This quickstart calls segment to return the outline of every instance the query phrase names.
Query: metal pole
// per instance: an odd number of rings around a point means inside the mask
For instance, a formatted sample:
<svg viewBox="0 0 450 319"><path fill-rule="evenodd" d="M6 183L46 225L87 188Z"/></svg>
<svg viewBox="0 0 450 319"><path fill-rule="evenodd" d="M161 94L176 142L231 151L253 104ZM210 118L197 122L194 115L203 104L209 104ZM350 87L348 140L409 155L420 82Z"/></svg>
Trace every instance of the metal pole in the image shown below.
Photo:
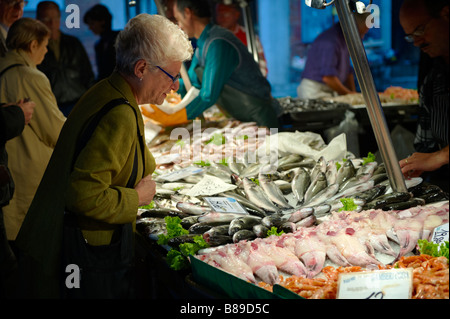
<svg viewBox="0 0 450 319"><path fill-rule="evenodd" d="M253 55L254 59L257 63L259 63L259 59L258 52L256 44L256 39L254 31L253 23L251 15L251 11L247 1L242 0L238 0L239 4L243 12L243 14L244 24L247 36L247 45L249 52Z"/></svg>
<svg viewBox="0 0 450 319"><path fill-rule="evenodd" d="M369 117L386 169L392 189L398 192L408 192L403 175L401 171L395 151L392 145L391 137L389 132L376 88L373 79L367 58L357 26L349 5L349 0L335 0L335 5L339 19L354 67L357 78L366 104Z"/></svg>
<svg viewBox="0 0 450 319"><path fill-rule="evenodd" d="M187 91L192 87L191 81L190 80L185 66L184 63L182 63L180 71L181 76L183 80L184 85ZM163 5L162 4L160 0L154 0L155 4L157 8L158 13L163 16L166 17L166 16Z"/></svg>

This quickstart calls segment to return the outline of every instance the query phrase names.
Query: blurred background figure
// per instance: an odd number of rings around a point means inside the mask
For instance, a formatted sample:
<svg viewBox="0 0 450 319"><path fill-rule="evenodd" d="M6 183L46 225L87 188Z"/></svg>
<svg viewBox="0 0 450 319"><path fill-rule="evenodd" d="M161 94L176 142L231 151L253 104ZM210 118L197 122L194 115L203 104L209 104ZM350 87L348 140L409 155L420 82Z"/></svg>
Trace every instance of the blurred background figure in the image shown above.
<svg viewBox="0 0 450 319"><path fill-rule="evenodd" d="M61 15L59 6L54 1L43 1L38 4L36 14L36 18L44 23L51 30L51 35L48 46L48 51L42 64L38 67L49 79L60 109L67 117L78 99L96 82L90 61L85 49L80 40L75 37L62 33L60 29L60 25Z"/></svg>
<svg viewBox="0 0 450 319"><path fill-rule="evenodd" d="M356 87L353 73L353 69L350 62L350 55L344 37L340 23L338 22L322 33L315 39L308 52L308 56L300 84L297 89L297 93L300 98L307 99L313 99L356 93ZM369 30L365 23L368 14L361 14L355 13L354 15L360 36L362 39Z"/></svg>
<svg viewBox="0 0 450 319"><path fill-rule="evenodd" d="M107 7L101 4L97 4L88 10L84 16L84 22L88 25L90 30L96 35L100 35L100 39L95 44L95 55L98 75L97 75L96 82L107 77L113 72L116 63L115 46L115 41L119 31L112 30L112 16Z"/></svg>
<svg viewBox="0 0 450 319"><path fill-rule="evenodd" d="M239 22L241 17L241 8L236 4L232 4L228 5L220 3L216 5L216 18L217 24L231 31L242 41L245 46L247 46L247 37L245 29ZM267 64L264 53L262 45L258 36L255 36L256 45L258 53L260 70L264 76L267 76L268 71Z"/></svg>
<svg viewBox="0 0 450 319"><path fill-rule="evenodd" d="M0 96L7 101L18 101L28 98L35 103L33 117L20 135L8 141L6 148L9 159L8 166L15 184L15 191L14 196L7 206L3 207L3 212L7 237L13 247L17 235L52 154L62 127L65 122L65 117L59 110L48 79L36 66L42 62L47 51L47 46L50 36L50 32L44 24L37 20L30 18L22 18L11 24L6 41L8 51L0 61L0 72L3 73L0 78Z"/></svg>
<svg viewBox="0 0 450 319"><path fill-rule="evenodd" d="M23 15L23 10L26 5L29 1L17 0L0 0L0 57L4 55L7 51L6 42L7 33L9 28L16 20L20 19Z"/></svg>

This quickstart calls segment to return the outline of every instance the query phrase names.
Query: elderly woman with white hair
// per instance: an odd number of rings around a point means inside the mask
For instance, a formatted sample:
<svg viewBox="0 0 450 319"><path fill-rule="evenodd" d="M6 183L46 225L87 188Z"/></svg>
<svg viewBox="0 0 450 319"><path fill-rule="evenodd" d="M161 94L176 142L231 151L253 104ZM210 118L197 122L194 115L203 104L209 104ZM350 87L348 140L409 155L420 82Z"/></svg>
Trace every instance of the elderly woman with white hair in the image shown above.
<svg viewBox="0 0 450 319"><path fill-rule="evenodd" d="M169 92L178 89L179 73L182 63L192 57L193 49L186 35L178 26L159 15L140 14L130 20L118 36L116 43L116 68L112 75L96 84L77 103L64 126L50 162L16 241L16 245L22 253L21 275L25 284L26 297L61 297L61 286L67 295L79 298L126 298L132 296L131 274L127 266L132 260L132 246L128 245L134 239L126 236L135 225L138 207L150 203L156 191L151 175L155 168L155 160L145 145L144 124L137 105L146 103L161 104ZM87 259L98 259L93 265L84 264ZM81 277L76 277L78 268L82 269ZM86 269L91 267L95 270L92 274ZM82 246L76 238L81 238ZM75 268L65 268L76 264ZM91 254L84 259L84 254Z"/></svg>

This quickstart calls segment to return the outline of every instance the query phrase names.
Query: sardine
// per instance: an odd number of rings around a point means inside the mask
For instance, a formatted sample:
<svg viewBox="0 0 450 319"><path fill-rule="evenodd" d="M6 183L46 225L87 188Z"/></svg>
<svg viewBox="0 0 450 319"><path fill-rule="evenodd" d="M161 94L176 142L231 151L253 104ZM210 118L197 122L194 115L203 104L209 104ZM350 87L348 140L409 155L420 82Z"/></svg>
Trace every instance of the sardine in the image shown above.
<svg viewBox="0 0 450 319"><path fill-rule="evenodd" d="M303 205L304 205L310 201L315 195L328 186L326 178L325 173L321 172L319 172L315 180L312 180L311 184L310 185L306 191L304 197Z"/></svg>
<svg viewBox="0 0 450 319"><path fill-rule="evenodd" d="M303 168L300 168L294 177L292 181L292 191L299 204L303 203L305 193L309 186L310 186L311 180L309 173Z"/></svg>
<svg viewBox="0 0 450 319"><path fill-rule="evenodd" d="M348 179L356 175L356 170L351 160L347 160L339 169L337 173L336 182L340 185Z"/></svg>
<svg viewBox="0 0 450 319"><path fill-rule="evenodd" d="M360 175L356 175L353 177L348 179L339 185L339 192L345 191L345 190L355 186L363 183L369 180L371 176L370 174L358 174Z"/></svg>
<svg viewBox="0 0 450 319"><path fill-rule="evenodd" d="M325 174L327 170L327 164L323 156L321 156L317 161L310 174L311 180L315 180L319 173L323 173Z"/></svg>
<svg viewBox="0 0 450 319"><path fill-rule="evenodd" d="M225 192L217 195L224 197L229 197L234 199L246 209L250 214L255 215L260 217L264 217L267 215L266 214L263 209L260 208L246 198L234 192Z"/></svg>
<svg viewBox="0 0 450 319"><path fill-rule="evenodd" d="M288 221L296 223L305 218L313 214L314 212L314 208L310 207L303 207L305 208L301 208L291 214L288 220Z"/></svg>
<svg viewBox="0 0 450 319"><path fill-rule="evenodd" d="M251 216L243 216L245 217L240 217L235 219L230 222L229 228L228 235L233 236L237 231L245 229L249 230L253 228L253 226L254 226L261 223L261 219L257 217Z"/></svg>
<svg viewBox="0 0 450 319"><path fill-rule="evenodd" d="M259 173L261 174L258 175L259 183L269 199L270 200L277 205L282 208L292 208L292 207L288 202L279 188L274 182L270 181L268 177L264 174Z"/></svg>
<svg viewBox="0 0 450 319"><path fill-rule="evenodd" d="M337 169L336 164L334 160L330 160L332 161L328 161L326 171L325 173L327 180L328 185L331 185L336 183L337 179Z"/></svg>
<svg viewBox="0 0 450 319"><path fill-rule="evenodd" d="M248 199L257 206L265 211L274 213L280 210L271 202L271 201L267 199L266 195L261 187L247 178L243 178L244 189Z"/></svg>
<svg viewBox="0 0 450 319"><path fill-rule="evenodd" d="M178 202L176 206L179 210L185 213L192 215L202 215L204 214L212 211L211 207L209 206L198 205L190 203L182 202Z"/></svg>
<svg viewBox="0 0 450 319"><path fill-rule="evenodd" d="M336 194L339 188L339 186L337 183L330 185L320 191L315 195L312 197L310 201L306 202L305 201L305 205L310 206L315 206L324 203L327 199Z"/></svg>
<svg viewBox="0 0 450 319"><path fill-rule="evenodd" d="M237 243L242 240L252 240L256 238L257 237L255 233L252 230L244 229L236 232L232 237L234 243Z"/></svg>

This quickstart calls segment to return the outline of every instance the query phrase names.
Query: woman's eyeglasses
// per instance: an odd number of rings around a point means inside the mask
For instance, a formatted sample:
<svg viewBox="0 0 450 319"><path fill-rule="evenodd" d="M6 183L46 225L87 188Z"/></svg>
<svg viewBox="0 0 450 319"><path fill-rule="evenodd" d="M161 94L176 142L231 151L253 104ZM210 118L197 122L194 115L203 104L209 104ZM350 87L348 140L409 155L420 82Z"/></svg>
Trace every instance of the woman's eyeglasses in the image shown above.
<svg viewBox="0 0 450 319"><path fill-rule="evenodd" d="M159 66L155 66L167 75L172 81L174 83L180 79L181 78L181 74L179 72L175 77L170 74L160 67Z"/></svg>

